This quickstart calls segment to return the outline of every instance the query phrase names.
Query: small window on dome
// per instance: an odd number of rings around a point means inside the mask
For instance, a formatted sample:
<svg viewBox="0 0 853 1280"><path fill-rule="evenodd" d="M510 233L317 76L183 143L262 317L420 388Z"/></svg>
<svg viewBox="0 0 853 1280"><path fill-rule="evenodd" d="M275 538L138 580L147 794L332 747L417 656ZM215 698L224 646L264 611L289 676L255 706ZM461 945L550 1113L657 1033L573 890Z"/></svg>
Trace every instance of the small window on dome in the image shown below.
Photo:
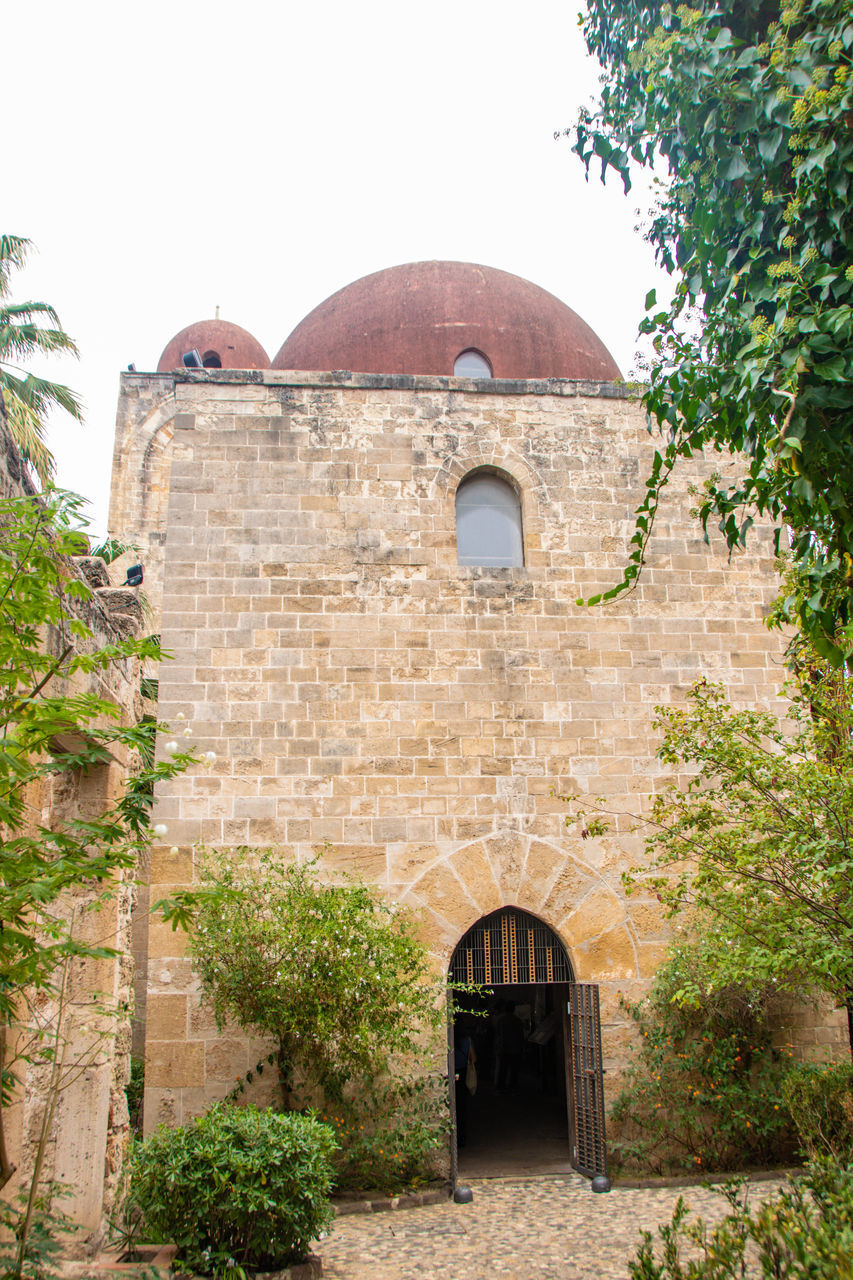
<svg viewBox="0 0 853 1280"><path fill-rule="evenodd" d="M454 376L461 377L480 378L484 377L489 378L493 377L491 367L485 356L480 352L474 349L466 349L457 356L454 365Z"/></svg>
<svg viewBox="0 0 853 1280"><path fill-rule="evenodd" d="M515 567L524 565L520 498L511 484L490 473L478 472L462 481L457 491L456 507L458 564L468 566L495 567Z"/></svg>
<svg viewBox="0 0 853 1280"><path fill-rule="evenodd" d="M207 350L202 357L202 363L204 368L222 368L222 362L219 353L213 350Z"/></svg>

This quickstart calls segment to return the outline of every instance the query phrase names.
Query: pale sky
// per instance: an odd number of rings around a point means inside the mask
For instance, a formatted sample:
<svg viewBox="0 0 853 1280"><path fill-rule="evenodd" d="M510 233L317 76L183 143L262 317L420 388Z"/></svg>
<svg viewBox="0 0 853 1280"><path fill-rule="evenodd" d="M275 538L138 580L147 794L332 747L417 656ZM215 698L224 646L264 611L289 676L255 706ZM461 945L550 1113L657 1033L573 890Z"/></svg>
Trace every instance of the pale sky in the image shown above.
<svg viewBox="0 0 853 1280"><path fill-rule="evenodd" d="M3 79L8 122L1 231L30 237L37 247L12 296L51 301L82 352L80 361L53 360L37 370L75 387L87 404L84 428L60 415L49 433L61 484L91 499L94 531L105 532L119 373L131 362L150 371L176 331L215 312L251 331L272 356L296 324L330 293L365 274L399 263L439 257L478 262L519 274L551 291L584 316L629 375L647 289L663 284L636 224L645 189L587 183L567 140L553 140L595 91L598 68L585 54L575 3L437 0L421 5L375 0L294 5L284 0L147 1L143 6L97 0L32 0L3 13Z"/></svg>

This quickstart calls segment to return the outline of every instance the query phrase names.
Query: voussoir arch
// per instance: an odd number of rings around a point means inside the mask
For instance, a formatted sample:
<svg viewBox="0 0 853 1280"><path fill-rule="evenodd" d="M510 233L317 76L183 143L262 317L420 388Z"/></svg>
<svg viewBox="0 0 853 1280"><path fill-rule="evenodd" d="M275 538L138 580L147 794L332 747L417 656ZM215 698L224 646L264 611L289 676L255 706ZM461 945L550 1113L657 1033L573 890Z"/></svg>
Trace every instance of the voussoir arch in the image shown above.
<svg viewBox="0 0 853 1280"><path fill-rule="evenodd" d="M428 942L438 961L446 968L459 940L477 920L504 906L515 906L541 919L561 938L579 981L596 981L603 977L632 978L640 974L636 934L625 899L577 850L509 828L461 845L433 863L412 882L403 898L426 916Z"/></svg>
<svg viewBox="0 0 853 1280"><path fill-rule="evenodd" d="M475 471L490 471L513 484L524 502L535 495L537 503L546 500L546 489L542 477L530 463L514 450L506 446L487 441L474 441L445 459L435 476L433 486L435 495L445 498L454 496L462 480Z"/></svg>

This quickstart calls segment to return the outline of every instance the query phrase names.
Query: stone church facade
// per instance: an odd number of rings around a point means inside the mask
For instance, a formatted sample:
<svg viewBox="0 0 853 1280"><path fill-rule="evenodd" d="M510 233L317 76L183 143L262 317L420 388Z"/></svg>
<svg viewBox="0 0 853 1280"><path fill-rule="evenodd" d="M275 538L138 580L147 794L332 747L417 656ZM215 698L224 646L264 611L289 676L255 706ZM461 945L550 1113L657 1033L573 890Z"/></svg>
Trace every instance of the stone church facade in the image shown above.
<svg viewBox="0 0 853 1280"><path fill-rule="evenodd" d="M171 660L159 671L159 716L174 726L190 725L199 750L216 752L214 767L175 778L158 796L155 818L169 829L151 864L152 897L193 881L194 846L270 846L356 874L415 911L438 972L446 972L462 935L489 913L513 906L538 918L563 942L575 979L599 987L604 1068L618 1072L630 1034L618 997L641 994L665 952L668 931L653 897L625 894L620 875L643 854L633 821L663 777L653 725L655 705L678 702L698 677L721 681L739 706L776 707L784 675L781 638L762 621L776 590L770 537L760 531L731 563L722 544L705 546L690 511L705 464L684 467L663 501L645 572L635 590L609 606L590 609L576 602L619 580L655 446L640 408L603 345L563 303L515 276L466 264L430 263L383 271L336 294L300 325L273 362L246 332L217 319L176 335L155 374L122 375L110 528L143 547L148 595ZM255 1060L256 1046L217 1029L199 999L182 935L152 921L139 960L146 989L146 1126L184 1121L224 1094ZM456 495L478 475L501 481L520 512L521 563L459 563ZM565 793L606 798L619 817L608 836L586 839L566 821ZM835 1028L802 1025L802 1042L834 1039Z"/></svg>

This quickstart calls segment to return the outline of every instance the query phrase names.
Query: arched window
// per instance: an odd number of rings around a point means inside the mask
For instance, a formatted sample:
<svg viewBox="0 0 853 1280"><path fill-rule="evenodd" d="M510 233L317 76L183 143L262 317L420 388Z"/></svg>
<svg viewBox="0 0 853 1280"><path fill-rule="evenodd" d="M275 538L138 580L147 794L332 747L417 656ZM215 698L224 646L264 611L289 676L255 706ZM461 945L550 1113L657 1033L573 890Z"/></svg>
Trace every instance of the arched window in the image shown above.
<svg viewBox="0 0 853 1280"><path fill-rule="evenodd" d="M209 350L204 353L202 360L203 367L208 368L222 368L222 362L219 353L213 350Z"/></svg>
<svg viewBox="0 0 853 1280"><path fill-rule="evenodd" d="M474 349L465 349L457 356L454 365L454 376L476 378L492 378L492 369L486 357L480 352Z"/></svg>
<svg viewBox="0 0 853 1280"><path fill-rule="evenodd" d="M510 484L491 473L476 472L461 483L457 491L456 508L458 561L459 565L490 567L511 567L524 565L522 534L521 509L518 495Z"/></svg>

